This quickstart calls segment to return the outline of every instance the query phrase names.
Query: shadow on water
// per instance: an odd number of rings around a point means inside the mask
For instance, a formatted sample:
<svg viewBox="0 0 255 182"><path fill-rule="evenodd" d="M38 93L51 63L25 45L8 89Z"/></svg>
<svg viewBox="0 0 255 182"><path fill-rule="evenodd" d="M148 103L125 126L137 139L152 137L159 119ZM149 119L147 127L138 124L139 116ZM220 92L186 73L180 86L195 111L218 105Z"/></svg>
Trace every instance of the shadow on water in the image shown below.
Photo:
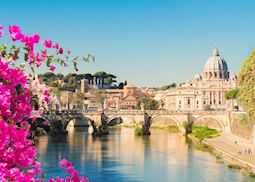
<svg viewBox="0 0 255 182"><path fill-rule="evenodd" d="M190 151L195 150L206 152L208 152L208 149L203 145L201 141L194 139L193 139L189 137L185 136L185 143L187 144L188 148Z"/></svg>

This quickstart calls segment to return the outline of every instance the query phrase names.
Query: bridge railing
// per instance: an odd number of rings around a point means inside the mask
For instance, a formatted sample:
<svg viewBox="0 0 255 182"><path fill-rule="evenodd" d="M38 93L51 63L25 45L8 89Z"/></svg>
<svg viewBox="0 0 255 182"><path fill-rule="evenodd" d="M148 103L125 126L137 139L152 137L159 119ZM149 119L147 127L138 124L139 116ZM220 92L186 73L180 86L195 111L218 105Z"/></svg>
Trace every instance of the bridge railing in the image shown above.
<svg viewBox="0 0 255 182"><path fill-rule="evenodd" d="M225 111L219 110L211 111L187 110L171 110L169 111L163 110L124 110L105 110L104 112L105 114L128 115L141 115L145 113L145 112L149 114L150 115L165 115L184 114L186 115L191 114L196 115L194 114L201 115L206 115L204 114L211 115L216 115L214 114L221 115L225 115L230 113L230 111ZM61 114L70 115L78 115L82 114L89 115L100 114L103 112L101 111L96 110L94 111L89 110L91 111L70 110L64 110L60 111L56 111L56 114L61 115ZM44 113L47 115L50 113L46 112Z"/></svg>
<svg viewBox="0 0 255 182"><path fill-rule="evenodd" d="M206 114L210 115L217 114L227 114L232 111L228 111L219 110L211 111L213 110L208 111L190 110L172 110L168 111L164 110L126 110L105 110L104 113L107 114L124 114L128 115L129 114L133 115L138 114L136 115L144 114L145 112L151 115L156 115L178 114L195 114L202 115ZM96 110L90 111L92 110L82 110L84 111L78 110L74 110L68 110L56 111L56 114L101 114L102 112L103 111ZM48 114L46 111L45 114Z"/></svg>
<svg viewBox="0 0 255 182"><path fill-rule="evenodd" d="M129 115L144 114L145 112L151 115L159 115L176 114L186 114L184 115L191 114L203 115L206 114L210 115L217 114L225 114L223 115L230 113L227 111L216 110L214 111L210 111L188 110L172 110L168 111L164 110L144 110L146 111L138 110L123 110L115 111L111 110L108 110L104 111L105 114L117 114L121 115L122 114ZM101 114L102 112L103 111L83 111L83 114Z"/></svg>

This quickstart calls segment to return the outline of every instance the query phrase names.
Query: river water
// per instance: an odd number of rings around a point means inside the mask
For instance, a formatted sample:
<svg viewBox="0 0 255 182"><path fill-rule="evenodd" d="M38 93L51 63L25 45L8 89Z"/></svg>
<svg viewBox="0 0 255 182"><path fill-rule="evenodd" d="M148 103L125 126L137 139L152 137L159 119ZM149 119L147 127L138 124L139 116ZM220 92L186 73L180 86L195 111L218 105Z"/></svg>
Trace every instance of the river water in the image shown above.
<svg viewBox="0 0 255 182"><path fill-rule="evenodd" d="M110 135L103 137L93 137L91 134L91 128L69 128L69 134L66 136L51 137L47 136L40 137L37 145L39 154L39 158L47 178L54 176L65 176L64 170L58 167L58 161L64 158L72 161L76 169L78 169L81 175L88 177L91 182L166 182L219 182L245 182L255 182L255 178L249 177L243 174L238 170L231 170L224 164L216 161L216 158L207 152L196 150L194 146L189 140L177 133L172 133L165 129L151 129L151 136L137 137L134 134L134 128L116 128L110 129Z"/></svg>

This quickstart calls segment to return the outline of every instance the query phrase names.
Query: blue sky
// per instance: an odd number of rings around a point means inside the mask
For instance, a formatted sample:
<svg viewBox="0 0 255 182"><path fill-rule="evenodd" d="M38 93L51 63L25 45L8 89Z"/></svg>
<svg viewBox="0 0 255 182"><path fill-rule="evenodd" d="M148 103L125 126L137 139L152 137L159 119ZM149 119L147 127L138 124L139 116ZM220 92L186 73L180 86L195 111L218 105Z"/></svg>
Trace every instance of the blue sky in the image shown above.
<svg viewBox="0 0 255 182"><path fill-rule="evenodd" d="M20 25L24 32L33 33L39 33L43 39L52 39L57 41L66 48L78 55L85 55L90 53L96 56L96 63L79 63L79 72L93 72L102 70L117 75L119 81L127 80L139 86L161 86L174 82L178 83L192 78L195 73L202 71L204 63L211 54L215 44L216 44L222 57L226 60L231 71L238 72L243 60L247 58L255 46L255 14L254 10L255 1L251 0L1 0L0 12L0 24L5 26L15 24ZM63 73L74 71L70 68L66 69L58 69Z"/></svg>

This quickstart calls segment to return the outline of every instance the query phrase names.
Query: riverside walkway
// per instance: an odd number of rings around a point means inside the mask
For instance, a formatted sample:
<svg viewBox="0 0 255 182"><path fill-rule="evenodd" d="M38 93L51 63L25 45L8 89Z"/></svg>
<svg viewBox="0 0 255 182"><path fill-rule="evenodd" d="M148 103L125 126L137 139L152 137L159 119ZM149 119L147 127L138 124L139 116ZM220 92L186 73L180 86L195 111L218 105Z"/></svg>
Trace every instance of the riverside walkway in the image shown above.
<svg viewBox="0 0 255 182"><path fill-rule="evenodd" d="M253 173L255 173L255 145L253 144L249 141L234 135L227 134L223 134L220 136L215 138L205 139L204 142L207 145L211 146L217 151L221 153L222 153L224 159L224 156L231 159L232 163L234 161L241 166L246 166L251 168ZM248 149L250 149L251 153L252 154L248 154ZM241 154L237 154L240 150Z"/></svg>

